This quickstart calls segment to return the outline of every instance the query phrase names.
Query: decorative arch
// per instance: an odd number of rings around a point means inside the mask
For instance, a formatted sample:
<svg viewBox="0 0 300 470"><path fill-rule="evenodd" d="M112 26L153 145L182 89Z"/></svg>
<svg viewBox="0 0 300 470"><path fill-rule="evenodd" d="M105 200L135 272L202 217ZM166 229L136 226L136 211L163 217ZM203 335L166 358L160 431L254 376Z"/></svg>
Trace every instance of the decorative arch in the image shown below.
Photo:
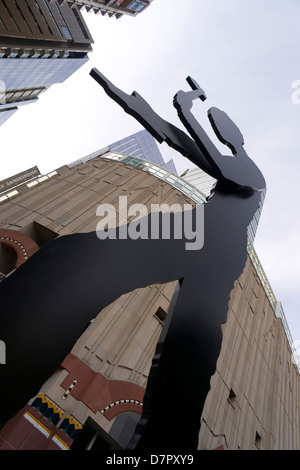
<svg viewBox="0 0 300 470"><path fill-rule="evenodd" d="M37 244L33 239L22 233L14 230L8 229L0 229L0 243L9 247L14 251L17 257L15 268L17 268L30 258L35 252L39 250L39 246Z"/></svg>
<svg viewBox="0 0 300 470"><path fill-rule="evenodd" d="M74 398L82 402L95 413L98 411L106 418L110 421L116 416L122 413L130 411L142 414L143 400L145 392L144 388L134 383L120 380L108 380L99 372L93 371L83 362L77 357L70 353L62 363L62 367L69 372L61 384L61 387L70 392ZM65 393L66 400L69 394Z"/></svg>

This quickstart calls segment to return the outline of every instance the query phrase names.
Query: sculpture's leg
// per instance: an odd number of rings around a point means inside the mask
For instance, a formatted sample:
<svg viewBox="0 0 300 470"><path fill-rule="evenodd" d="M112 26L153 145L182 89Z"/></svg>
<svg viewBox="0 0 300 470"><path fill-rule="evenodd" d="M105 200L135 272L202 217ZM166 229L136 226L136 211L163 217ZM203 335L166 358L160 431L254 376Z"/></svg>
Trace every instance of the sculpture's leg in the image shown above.
<svg viewBox="0 0 300 470"><path fill-rule="evenodd" d="M0 400L1 406L0 419L9 419L33 397L42 385L63 361L86 326L102 309L125 293L135 289L160 282L171 282L183 276L181 256L185 256L182 240L117 240L111 239L99 240L94 232L60 237L42 248L0 285L0 338L6 345L7 358L6 364L0 367Z"/></svg>
<svg viewBox="0 0 300 470"><path fill-rule="evenodd" d="M221 324L227 321L228 297L218 304L213 297L206 296L205 292L211 292L211 278L201 283L201 290L199 294L199 279L185 278L181 287L173 316L163 348L154 385L149 383L149 401L144 404L144 414L129 447L145 451L180 451L197 450L198 437L203 407L209 391L211 378L215 372L222 342Z"/></svg>

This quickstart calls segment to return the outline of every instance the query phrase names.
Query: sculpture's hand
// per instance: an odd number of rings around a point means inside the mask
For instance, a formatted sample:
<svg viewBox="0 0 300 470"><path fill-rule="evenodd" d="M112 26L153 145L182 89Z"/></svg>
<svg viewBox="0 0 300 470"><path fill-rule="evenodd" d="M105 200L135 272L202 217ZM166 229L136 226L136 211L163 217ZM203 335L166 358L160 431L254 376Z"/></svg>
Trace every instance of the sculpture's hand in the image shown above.
<svg viewBox="0 0 300 470"><path fill-rule="evenodd" d="M195 143L193 139L184 132L162 118L152 109L142 96L135 91L130 95L125 93L114 85L100 72L95 68L91 70L90 74L104 89L106 93L124 109L127 113L131 115L159 142L165 142L170 146L187 158L193 163L209 174L212 174L212 169L200 149ZM190 97L194 96L195 92L191 92ZM192 103L192 99L189 101Z"/></svg>
<svg viewBox="0 0 300 470"><path fill-rule="evenodd" d="M219 180L223 180L236 185L256 190L261 190L265 188L265 180L259 169L246 153L243 146L245 142L240 131L233 121L222 111L216 108L211 108L208 112L208 117L215 133L219 140L230 148L234 156L223 156L214 144L191 112L193 100L199 98L205 100L205 93L190 76L186 79L194 91L188 92L180 91L175 95L173 104L177 111L180 119L195 141L212 168L214 173L212 176Z"/></svg>

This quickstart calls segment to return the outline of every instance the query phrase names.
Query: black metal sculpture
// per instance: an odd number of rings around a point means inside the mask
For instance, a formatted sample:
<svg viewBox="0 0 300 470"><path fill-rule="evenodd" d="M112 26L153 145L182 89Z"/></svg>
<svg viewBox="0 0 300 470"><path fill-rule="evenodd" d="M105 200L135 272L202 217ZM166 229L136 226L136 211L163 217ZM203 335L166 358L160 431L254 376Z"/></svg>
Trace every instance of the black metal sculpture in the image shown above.
<svg viewBox="0 0 300 470"><path fill-rule="evenodd" d="M221 325L226 322L230 292L246 263L247 228L259 206L265 182L261 173L244 151L242 134L226 114L213 107L209 112L209 118L218 138L230 147L234 156L222 156L190 112L194 98L205 99L205 94L193 79L187 78L193 91L177 93L173 101L179 115L192 138L157 115L137 92L129 96L113 85L97 70L93 69L91 74L110 96L135 118L160 142L164 141L218 180L211 200L205 205L204 246L200 251L186 251L185 238L157 239L138 240L111 238L102 241L93 233L62 236L42 248L5 281L0 284L1 305L0 336L7 346L7 365L0 369L1 378L0 401L2 419L11 416L38 392L40 386L55 370L69 352L85 326L103 308L124 293L140 287L160 282L180 280L153 364L146 392L143 416L130 445L131 449L165 451L169 449L192 450L197 448L201 414L219 354L222 341ZM152 221L149 219L149 235Z"/></svg>

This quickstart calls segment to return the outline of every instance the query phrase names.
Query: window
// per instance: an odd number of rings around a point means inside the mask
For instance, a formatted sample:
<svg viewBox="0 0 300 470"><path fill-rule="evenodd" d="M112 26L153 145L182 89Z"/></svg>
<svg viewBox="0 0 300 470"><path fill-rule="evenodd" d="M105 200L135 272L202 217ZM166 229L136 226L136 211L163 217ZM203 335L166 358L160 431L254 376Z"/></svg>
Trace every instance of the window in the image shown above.
<svg viewBox="0 0 300 470"><path fill-rule="evenodd" d="M235 409L236 403L236 395L232 388L231 388L229 392L228 400L230 404L233 408L234 409Z"/></svg>
<svg viewBox="0 0 300 470"><path fill-rule="evenodd" d="M143 162L139 159L131 157L127 157L122 160L124 164L125 163L130 164L130 165L135 167L139 169L144 169L148 164Z"/></svg>
<svg viewBox="0 0 300 470"><path fill-rule="evenodd" d="M139 12L141 11L148 6L148 3L144 1L138 0L134 0L128 7L128 9L134 11Z"/></svg>
<svg viewBox="0 0 300 470"><path fill-rule="evenodd" d="M46 7L48 11L51 16L52 20L56 27L57 31L58 31L60 36L62 36L57 23L53 15L51 10L50 9L46 0L43 0ZM57 7L56 3L55 6ZM60 10L59 13L60 15Z"/></svg>
<svg viewBox="0 0 300 470"><path fill-rule="evenodd" d="M9 18L12 22L18 31L21 32L21 31L12 14L11 13L11 12L6 3L5 0L2 0L3 5L7 11L7 13L9 17Z"/></svg>
<svg viewBox="0 0 300 470"><path fill-rule="evenodd" d="M66 39L70 40L74 39L73 38L67 26L61 26L61 29Z"/></svg>
<svg viewBox="0 0 300 470"><path fill-rule="evenodd" d="M56 426L60 420L62 418L63 414L62 410L59 408L51 401L44 395L40 395L36 397L31 406L41 413L47 419Z"/></svg>
<svg viewBox="0 0 300 470"><path fill-rule="evenodd" d="M19 194L20 193L16 190L14 190L6 194L8 198L12 199L13 198L17 197Z"/></svg>
<svg viewBox="0 0 300 470"><path fill-rule="evenodd" d="M0 27L1 25L3 29L7 30L7 29L2 19L0 17Z"/></svg>
<svg viewBox="0 0 300 470"><path fill-rule="evenodd" d="M84 37L85 39L89 39L89 36L85 27L81 19L77 10L76 9L72 9L72 10L77 21Z"/></svg>
<svg viewBox="0 0 300 470"><path fill-rule="evenodd" d="M8 201L8 197L5 195L1 196L0 197L0 204Z"/></svg>
<svg viewBox="0 0 300 470"><path fill-rule="evenodd" d="M81 424L71 416L66 416L63 420L59 427L59 428L73 440L75 440L78 436L78 435L82 428Z"/></svg>
<svg viewBox="0 0 300 470"><path fill-rule="evenodd" d="M167 314L160 306L154 316L158 319L160 323L164 323L164 322L166 318Z"/></svg>
<svg viewBox="0 0 300 470"><path fill-rule="evenodd" d="M260 449L261 443L261 438L260 434L256 431L255 442L255 446L259 449Z"/></svg>
<svg viewBox="0 0 300 470"><path fill-rule="evenodd" d="M35 25L38 29L41 34L43 35L43 32L41 28L36 19L35 15L34 15L28 2L28 0L25 0L26 4L27 7L32 17L33 22L34 20Z"/></svg>

